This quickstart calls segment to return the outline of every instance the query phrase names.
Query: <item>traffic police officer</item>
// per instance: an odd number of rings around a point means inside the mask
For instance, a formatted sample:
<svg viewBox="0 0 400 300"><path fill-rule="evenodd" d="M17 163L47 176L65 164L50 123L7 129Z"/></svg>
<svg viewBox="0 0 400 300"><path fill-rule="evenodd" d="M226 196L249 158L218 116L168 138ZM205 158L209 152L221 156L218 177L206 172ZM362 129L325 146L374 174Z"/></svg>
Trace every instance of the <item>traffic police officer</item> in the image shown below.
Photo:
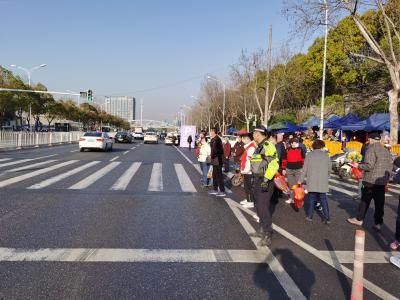
<svg viewBox="0 0 400 300"><path fill-rule="evenodd" d="M257 246L268 246L271 244L272 228L272 214L276 203L272 199L274 191L274 186L273 179L279 169L279 161L275 145L268 141L269 135L267 129L263 126L259 126L254 129L253 135L254 141L258 144L251 161L252 172L254 177L254 195L257 214L260 220L260 228L255 232L250 234L250 236L262 238L261 239Z"/></svg>

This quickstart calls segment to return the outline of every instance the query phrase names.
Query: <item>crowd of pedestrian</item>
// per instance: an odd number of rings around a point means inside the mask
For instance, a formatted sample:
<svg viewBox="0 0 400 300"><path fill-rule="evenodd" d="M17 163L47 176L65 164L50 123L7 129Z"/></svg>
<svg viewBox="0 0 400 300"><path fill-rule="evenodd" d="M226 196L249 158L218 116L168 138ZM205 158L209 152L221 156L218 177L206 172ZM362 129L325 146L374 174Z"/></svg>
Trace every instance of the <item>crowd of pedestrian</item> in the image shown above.
<svg viewBox="0 0 400 300"><path fill-rule="evenodd" d="M228 138L223 138L216 128L212 128L209 133L209 140L206 132L201 132L197 141L198 157L202 172L202 187L213 187L208 193L220 197L226 197L223 173L231 174L230 170L234 171L236 176L241 176L245 197L240 203L245 208L255 208L256 213L254 217L259 224L259 228L250 236L260 238L258 246L270 246L272 236L272 216L279 198L285 198L287 204L294 205L295 192L283 193L274 182L278 173L286 177L288 188L293 191L297 188L304 188L304 200L305 220L311 222L316 209L326 226L330 224L330 217L328 200L329 182L332 164L324 141L317 138L315 131L310 130L303 134L272 134L263 126L257 126L252 133L240 131L235 144L231 146ZM400 184L400 157L393 161L390 153L383 143L381 134L374 132L368 135L369 142L362 148L363 158L360 163L354 162L351 167L362 170L362 178L360 182L360 199L357 216L346 221L361 227L372 199L375 205L374 224L374 230L380 230L383 223L385 196L385 188L394 173L394 181ZM390 245L392 250L400 249L400 195L395 239ZM325 135L326 140L337 140L339 135L329 130ZM311 150L307 148L303 142L303 138L313 139ZM400 267L400 256L392 256L391 261Z"/></svg>

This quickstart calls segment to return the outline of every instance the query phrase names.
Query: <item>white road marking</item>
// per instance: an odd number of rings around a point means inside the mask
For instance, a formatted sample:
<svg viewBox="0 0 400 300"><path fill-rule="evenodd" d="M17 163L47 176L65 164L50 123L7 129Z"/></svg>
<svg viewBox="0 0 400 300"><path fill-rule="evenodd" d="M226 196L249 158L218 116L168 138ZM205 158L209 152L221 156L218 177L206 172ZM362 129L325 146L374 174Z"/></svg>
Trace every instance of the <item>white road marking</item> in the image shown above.
<svg viewBox="0 0 400 300"><path fill-rule="evenodd" d="M266 261L268 264L269 268L274 274L285 291L290 299L306 299L306 298L298 287L273 254L271 250L267 247L258 247L257 242L261 239L257 238L251 238L252 241L257 248L258 249L262 249L266 254ZM241 224L245 231L249 234L255 230L239 210L238 208L230 204L231 199L225 197L225 200Z"/></svg>
<svg viewBox="0 0 400 300"><path fill-rule="evenodd" d="M184 168L182 164L174 164L175 169L181 188L183 192L197 192L197 191L189 177Z"/></svg>
<svg viewBox="0 0 400 300"><path fill-rule="evenodd" d="M358 185L353 184L340 181L334 179L330 179L331 182L335 184L336 184L353 189L359 190L358 189ZM389 188L389 192L395 195L400 195L400 192L391 188Z"/></svg>
<svg viewBox="0 0 400 300"><path fill-rule="evenodd" d="M178 147L174 146L174 147L187 161L192 165L194 165L194 163L181 151ZM201 170L200 173L201 175Z"/></svg>
<svg viewBox="0 0 400 300"><path fill-rule="evenodd" d="M163 191L162 169L162 164L160 163L154 163L153 166L150 180L148 188L148 191Z"/></svg>
<svg viewBox="0 0 400 300"><path fill-rule="evenodd" d="M59 154L52 154L54 155L49 155L35 158L25 159L20 160L6 163L0 164L0 168L3 167L19 164L26 162L37 160L45 158L53 157Z"/></svg>
<svg viewBox="0 0 400 300"><path fill-rule="evenodd" d="M118 159L120 156L117 156L113 158L108 161L112 162Z"/></svg>
<svg viewBox="0 0 400 300"><path fill-rule="evenodd" d="M194 166L198 173L202 175L203 174L201 169L200 164L195 164L192 166Z"/></svg>
<svg viewBox="0 0 400 300"><path fill-rule="evenodd" d="M71 189L78 189L76 190L84 189L88 187L97 181L120 164L120 162L112 162L107 165L101 169L77 183L68 188Z"/></svg>
<svg viewBox="0 0 400 300"><path fill-rule="evenodd" d="M359 195L358 194L354 192L352 192L342 188L330 185L329 186L330 189L335 191L340 192L347 195L351 197L355 197Z"/></svg>
<svg viewBox="0 0 400 300"><path fill-rule="evenodd" d="M352 280L352 271L348 268L344 266L339 262L337 258L332 257L328 260L326 260L326 254L323 253L323 251L320 251L296 237L284 229L280 227L273 223L273 229L280 234L291 241L295 244L302 248L306 251L319 259L343 274ZM384 299L398 299L378 286L369 281L364 278L364 287L381 298ZM228 198L224 199L231 205L236 207L250 215L254 215L254 212L248 209L244 208L239 204Z"/></svg>
<svg viewBox="0 0 400 300"><path fill-rule="evenodd" d="M371 264L381 264L390 263L389 260L391 256L396 255L395 251L391 252L377 251L364 251L364 263ZM354 260L354 251L319 251L324 257L325 255L325 260L330 260L333 264L334 258L341 263L349 264L353 264Z"/></svg>
<svg viewBox="0 0 400 300"><path fill-rule="evenodd" d="M64 179L80 172L86 169L99 163L101 162L99 161L94 161L89 163L88 163L79 167L69 171L48 179L41 182L28 187L28 189L41 189L48 186L58 182Z"/></svg>
<svg viewBox="0 0 400 300"><path fill-rule="evenodd" d="M5 180L0 182L0 188L19 182L30 178L35 178L33 177L38 176L46 173L63 167L74 163L78 162L78 160L73 160L69 161L58 164L39 170L15 177Z"/></svg>
<svg viewBox="0 0 400 300"><path fill-rule="evenodd" d="M129 149L128 151L123 152L123 155L125 155L129 153Z"/></svg>
<svg viewBox="0 0 400 300"><path fill-rule="evenodd" d="M73 151L69 151L72 153L78 152L80 150L71 150Z"/></svg>
<svg viewBox="0 0 400 300"><path fill-rule="evenodd" d="M11 158L2 158L1 160L0 158L0 162L3 161L8 161L13 159Z"/></svg>
<svg viewBox="0 0 400 300"><path fill-rule="evenodd" d="M116 182L110 189L113 190L125 190L129 184L131 180L138 170L141 165L141 162L134 162L125 172Z"/></svg>
<svg viewBox="0 0 400 300"><path fill-rule="evenodd" d="M38 167L43 165L53 163L51 162L55 162L58 160L50 160L42 162L41 162L29 165L26 165L22 167L19 167L12 169L7 170L1 173L0 174L1 175L3 175L7 173L18 172L18 171L29 170L31 168L33 168Z"/></svg>
<svg viewBox="0 0 400 300"><path fill-rule="evenodd" d="M130 149L133 150L137 148L135 146Z"/></svg>
<svg viewBox="0 0 400 300"><path fill-rule="evenodd" d="M88 248L53 248L31 249L0 248L0 262L16 262L21 261L40 262L44 261L51 262L142 262L153 262L168 263L172 262L181 263L191 262L210 263L265 263L266 259L266 252L257 250L231 250L209 249L131 249L105 248L98 249Z"/></svg>

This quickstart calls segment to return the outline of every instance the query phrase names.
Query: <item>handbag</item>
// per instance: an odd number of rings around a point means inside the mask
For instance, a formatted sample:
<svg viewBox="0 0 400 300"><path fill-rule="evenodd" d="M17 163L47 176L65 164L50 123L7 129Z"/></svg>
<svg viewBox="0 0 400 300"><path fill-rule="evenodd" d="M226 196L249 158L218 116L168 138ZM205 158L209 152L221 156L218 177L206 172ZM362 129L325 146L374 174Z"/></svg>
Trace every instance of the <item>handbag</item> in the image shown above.
<svg viewBox="0 0 400 300"><path fill-rule="evenodd" d="M211 164L211 156L207 156L206 158L206 162L207 164Z"/></svg>
<svg viewBox="0 0 400 300"><path fill-rule="evenodd" d="M362 171L360 169L353 167L352 168L352 172L355 179L360 180L362 179Z"/></svg>
<svg viewBox="0 0 400 300"><path fill-rule="evenodd" d="M275 176L274 179L274 183L276 187L280 190L285 193L290 193L290 190L287 184L285 177L278 172Z"/></svg>
<svg viewBox="0 0 400 300"><path fill-rule="evenodd" d="M213 166L210 166L209 170L208 171L207 178L212 179L213 177Z"/></svg>
<svg viewBox="0 0 400 300"><path fill-rule="evenodd" d="M305 194L305 190L303 185L299 184L300 185L297 185L293 192L293 196L294 202L295 207L299 209L303 206Z"/></svg>

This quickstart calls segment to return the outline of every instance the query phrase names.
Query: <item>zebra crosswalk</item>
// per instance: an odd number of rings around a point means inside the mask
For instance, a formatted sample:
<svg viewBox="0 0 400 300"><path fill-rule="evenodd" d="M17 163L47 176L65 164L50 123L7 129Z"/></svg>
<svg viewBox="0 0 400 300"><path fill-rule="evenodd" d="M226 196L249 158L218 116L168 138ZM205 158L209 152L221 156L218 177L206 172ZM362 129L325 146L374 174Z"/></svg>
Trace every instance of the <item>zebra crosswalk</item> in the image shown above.
<svg viewBox="0 0 400 300"><path fill-rule="evenodd" d="M189 170L181 164L168 162L159 163L137 162L132 162L128 163L119 161L92 161L68 160L64 161L57 159L48 159L42 157L40 158L19 159L3 158L0 161L0 189L13 188L21 188L30 190L53 189L80 190L91 189L115 191L121 191L138 190L142 192L179 192L194 193L198 192L196 185L193 179L198 177L195 170ZM176 184L170 184L176 182Z"/></svg>

